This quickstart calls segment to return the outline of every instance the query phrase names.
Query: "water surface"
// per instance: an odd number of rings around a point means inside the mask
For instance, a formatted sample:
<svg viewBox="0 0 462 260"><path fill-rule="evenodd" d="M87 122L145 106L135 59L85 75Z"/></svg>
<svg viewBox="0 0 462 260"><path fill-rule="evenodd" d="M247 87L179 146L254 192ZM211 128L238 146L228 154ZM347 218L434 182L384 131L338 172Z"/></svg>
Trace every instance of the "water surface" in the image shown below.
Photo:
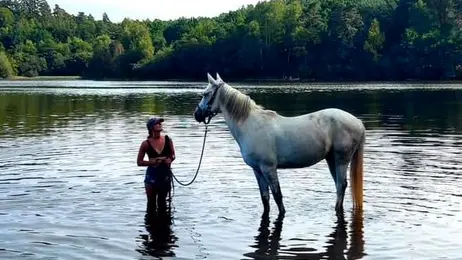
<svg viewBox="0 0 462 260"><path fill-rule="evenodd" d="M146 137L145 120L151 115L165 116L164 132L174 139L177 156L174 166L175 175L184 182L189 181L195 173L202 146L204 127L194 121L192 114L204 84L190 82L6 81L0 81L0 259L155 259L162 256L171 256L179 259L260 259L264 256L280 259L459 259L462 253L462 148L462 85L400 85L392 84L360 85L298 85L292 86L235 84L238 88L264 106L285 115L295 115L329 107L338 107L349 111L364 120L367 130L365 153L365 209L363 213L352 212L349 191L345 197L345 216L335 216L335 187L324 160L311 168L279 171L287 214L281 222L277 220L277 208L272 199L270 219L260 219L262 208L257 184L252 171L242 160L237 145L229 133L221 116L217 116L210 125L201 170L195 183L188 187L175 186L171 219L153 219L145 217L144 168L136 166L136 155L139 145Z"/></svg>

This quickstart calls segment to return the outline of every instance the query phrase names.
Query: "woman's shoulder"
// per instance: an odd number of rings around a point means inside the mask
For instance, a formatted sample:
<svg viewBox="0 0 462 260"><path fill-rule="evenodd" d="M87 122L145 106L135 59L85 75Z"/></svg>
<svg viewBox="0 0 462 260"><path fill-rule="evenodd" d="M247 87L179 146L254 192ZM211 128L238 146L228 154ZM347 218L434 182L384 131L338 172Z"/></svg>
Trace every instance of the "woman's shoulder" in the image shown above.
<svg viewBox="0 0 462 260"><path fill-rule="evenodd" d="M149 139L146 139L141 142L141 146L145 147L149 145Z"/></svg>
<svg viewBox="0 0 462 260"><path fill-rule="evenodd" d="M164 137L164 139L170 141L168 142L172 142L172 138L168 135L166 134Z"/></svg>

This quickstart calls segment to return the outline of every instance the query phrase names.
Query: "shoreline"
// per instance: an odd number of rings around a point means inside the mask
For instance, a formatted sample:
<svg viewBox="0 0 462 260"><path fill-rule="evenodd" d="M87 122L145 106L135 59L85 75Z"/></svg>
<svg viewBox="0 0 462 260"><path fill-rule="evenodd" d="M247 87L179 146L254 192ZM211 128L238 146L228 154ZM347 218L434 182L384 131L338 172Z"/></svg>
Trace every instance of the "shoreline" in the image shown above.
<svg viewBox="0 0 462 260"><path fill-rule="evenodd" d="M25 81L44 80L81 80L84 79L80 76L36 76L32 77L22 76L11 76L11 77L0 79L0 81Z"/></svg>
<svg viewBox="0 0 462 260"><path fill-rule="evenodd" d="M328 85L333 84L462 84L462 79L429 80L412 79L406 80L331 80L314 80L310 79L288 80L272 78L227 78L226 82L233 82L239 84L251 83L258 84L285 84L289 85L306 84ZM206 82L206 78L204 75L204 79L192 78L176 78L154 79L142 79L104 78L105 79L88 78L80 76L37 76L33 77L19 76L13 76L8 78L0 79L0 81L41 81L68 80L77 81L81 80L96 81L140 82L158 82L162 81L177 82Z"/></svg>

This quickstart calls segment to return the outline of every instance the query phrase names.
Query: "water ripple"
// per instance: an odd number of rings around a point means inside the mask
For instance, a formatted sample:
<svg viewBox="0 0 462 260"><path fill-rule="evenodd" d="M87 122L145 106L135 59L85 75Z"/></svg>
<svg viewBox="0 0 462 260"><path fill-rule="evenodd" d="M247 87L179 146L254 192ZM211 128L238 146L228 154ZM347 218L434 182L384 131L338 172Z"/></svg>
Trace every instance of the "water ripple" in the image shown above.
<svg viewBox="0 0 462 260"><path fill-rule="evenodd" d="M175 184L172 215L164 219L145 216L144 169L136 166L135 160L140 143L146 138L145 119L153 114L166 117L165 132L174 139L177 156L173 170L178 179L186 183L192 178L198 165L205 127L194 122L191 115L197 101L196 84L187 89L173 91L150 89L150 85L136 86L144 89L79 89L71 83L72 90L48 87L30 92L30 97L24 97L16 86L14 90L3 90L1 94L13 99L37 98L37 105L54 108L42 113L25 110L19 107L6 113L0 104L0 258L9 259L151 259L155 257L173 257L177 259L416 259L457 258L462 254L460 239L456 239L462 232L462 164L462 128L457 123L457 107L438 106L444 108L437 116L431 110L409 117L407 107L388 107L390 97L398 97L394 91L385 92L380 102L376 103L377 94L368 88L351 94L351 110L364 120L368 128L364 158L365 212L351 211L351 196L347 192L345 214L338 216L334 213L335 188L325 161L306 169L280 170L279 175L287 213L283 220L276 219L276 205L271 200L271 214L268 219L260 217L262 209L258 187L252 171L243 161L238 146L229 133L222 117L218 116L210 125L201 169L195 183L187 188ZM304 113L317 107L328 105L339 96L348 103L344 89L338 88L330 92L324 87L318 91L301 87L289 91L272 88L244 89L267 107L274 107L282 113ZM285 106L278 106L281 98L288 98ZM53 105L46 104L49 96L55 97Z"/></svg>

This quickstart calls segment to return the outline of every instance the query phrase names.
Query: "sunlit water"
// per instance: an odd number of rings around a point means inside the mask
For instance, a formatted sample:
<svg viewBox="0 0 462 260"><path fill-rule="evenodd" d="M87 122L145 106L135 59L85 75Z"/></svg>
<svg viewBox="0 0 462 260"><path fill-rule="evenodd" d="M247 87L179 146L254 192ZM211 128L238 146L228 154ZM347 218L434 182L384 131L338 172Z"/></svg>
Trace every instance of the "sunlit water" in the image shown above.
<svg viewBox="0 0 462 260"><path fill-rule="evenodd" d="M155 259L166 255L181 259L253 259L267 257L288 259L462 259L462 85L337 85L260 86L253 88L241 84L236 86L266 107L285 115L295 115L333 106L345 109L363 119L367 127L367 140L365 150L365 208L362 215L351 211L351 197L348 191L345 200L346 212L342 219L334 214L335 188L325 161L309 168L293 170L280 170L280 179L287 213L282 222L276 221L277 208L272 199L270 220L261 219L262 208L257 184L251 169L244 164L237 145L228 132L222 117L216 117L210 125L202 165L196 181L189 187L175 186L171 226L160 220L145 220L144 168L136 166L136 155L140 144L146 137L145 121L149 116L160 115L166 118L164 132L173 138L178 159L174 162L174 172L181 181L188 182L196 171L202 146L204 127L193 120L192 113L204 84L165 82L156 83L69 81L0 82L0 259Z"/></svg>

